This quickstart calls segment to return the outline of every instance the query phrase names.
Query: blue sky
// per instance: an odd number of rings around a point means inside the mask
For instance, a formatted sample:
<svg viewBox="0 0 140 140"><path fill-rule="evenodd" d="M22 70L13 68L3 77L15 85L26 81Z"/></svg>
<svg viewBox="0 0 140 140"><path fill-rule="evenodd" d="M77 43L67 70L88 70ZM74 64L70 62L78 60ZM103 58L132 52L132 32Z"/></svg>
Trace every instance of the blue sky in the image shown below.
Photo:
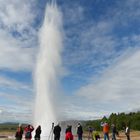
<svg viewBox="0 0 140 140"><path fill-rule="evenodd" d="M63 111L67 118L82 119L92 119L115 112L126 112L139 110L140 106L139 100L140 82L139 78L140 74L139 70L140 66L139 62L140 58L140 8L140 0L90 0L57 0L57 3L63 15L63 27L64 35L62 58L62 75L60 81L62 90L67 99L67 100L62 103L66 106ZM38 33L43 21L45 6L48 1L44 0L23 0L25 1L12 0L9 4L9 0L0 1L0 98L0 115L1 121L29 121L31 116L33 101L35 94L33 90L33 80L32 80L38 49Z"/></svg>

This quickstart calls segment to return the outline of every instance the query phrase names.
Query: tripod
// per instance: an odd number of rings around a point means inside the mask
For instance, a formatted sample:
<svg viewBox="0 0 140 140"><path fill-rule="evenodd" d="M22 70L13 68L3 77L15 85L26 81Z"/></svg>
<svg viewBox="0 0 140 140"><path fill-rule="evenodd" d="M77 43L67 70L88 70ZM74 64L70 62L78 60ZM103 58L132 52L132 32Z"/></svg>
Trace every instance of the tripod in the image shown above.
<svg viewBox="0 0 140 140"><path fill-rule="evenodd" d="M53 140L53 135L54 123L52 123L52 127L50 132L49 135L48 140Z"/></svg>

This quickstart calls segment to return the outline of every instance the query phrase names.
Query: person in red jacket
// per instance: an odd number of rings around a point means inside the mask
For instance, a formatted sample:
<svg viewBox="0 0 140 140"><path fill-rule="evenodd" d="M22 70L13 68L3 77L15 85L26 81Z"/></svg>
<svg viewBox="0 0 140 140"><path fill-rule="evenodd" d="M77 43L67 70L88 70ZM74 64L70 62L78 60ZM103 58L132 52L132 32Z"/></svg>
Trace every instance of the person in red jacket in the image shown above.
<svg viewBox="0 0 140 140"><path fill-rule="evenodd" d="M26 126L24 130L25 134L25 140L31 140L32 138L32 132L34 129L35 128L31 125L27 125L29 126Z"/></svg>
<svg viewBox="0 0 140 140"><path fill-rule="evenodd" d="M74 140L73 135L71 130L72 128L72 126L68 126L66 130L65 139L66 140Z"/></svg>

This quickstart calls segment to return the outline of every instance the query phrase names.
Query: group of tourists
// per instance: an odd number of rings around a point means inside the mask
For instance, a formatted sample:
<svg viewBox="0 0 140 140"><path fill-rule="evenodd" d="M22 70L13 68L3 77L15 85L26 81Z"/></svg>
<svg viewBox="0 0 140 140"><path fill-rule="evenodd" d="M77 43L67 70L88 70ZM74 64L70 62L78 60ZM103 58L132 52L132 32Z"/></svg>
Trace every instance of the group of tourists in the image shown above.
<svg viewBox="0 0 140 140"><path fill-rule="evenodd" d="M65 131L65 140L74 140L74 137L72 133L72 126L71 125L67 125L67 127ZM55 126L53 130L54 138L54 140L60 140L61 126L60 128L59 124ZM77 128L77 132L78 140L82 140L83 130L83 129L80 123L78 123Z"/></svg>
<svg viewBox="0 0 140 140"><path fill-rule="evenodd" d="M111 139L114 140L116 140L116 136L119 136L119 134L115 125L116 124L112 124L110 128L109 124L106 122L102 123L101 124L101 125L103 129L103 136L104 140L110 140L109 133L111 129L112 136L111 134ZM90 140L91 137L92 139L93 140L100 140L100 137L99 132L94 129L90 127L89 126L89 130L87 131L89 131L88 140ZM130 140L130 127L129 129L128 125L126 125L125 130L125 134L127 138L127 140Z"/></svg>
<svg viewBox="0 0 140 140"><path fill-rule="evenodd" d="M15 136L16 140L22 140L23 134L25 134L25 140L31 140L32 138L32 132L34 129L35 128L31 125L27 125L24 129L21 125L19 125L16 132ZM60 140L60 138L61 128L59 124L58 123L55 127L53 122L52 128L54 136L54 140ZM72 127L71 125L67 125L67 127L65 131L65 140L74 140L72 132ZM77 130L78 140L82 140L82 137L83 131L82 127L80 123L78 123ZM40 125L36 128L35 133L34 139L36 140L40 140L41 131L41 127Z"/></svg>
<svg viewBox="0 0 140 140"><path fill-rule="evenodd" d="M106 123L102 124L103 128L104 138L104 140L109 140L109 131L110 127L108 123L104 122ZM119 136L119 134L115 125L116 124L112 124L111 126L112 136L112 140L116 140L116 136ZM130 140L130 129L128 125L126 125L125 130L125 134L127 138L127 140Z"/></svg>
<svg viewBox="0 0 140 140"><path fill-rule="evenodd" d="M24 129L20 124L19 127L17 129L15 136L16 140L22 140L23 134L25 134L25 140L31 140L32 138L32 132L34 129L35 128L31 125L27 125ZM34 135L35 140L40 140L41 130L41 126L40 125L36 128L35 133L35 137Z"/></svg>
<svg viewBox="0 0 140 140"><path fill-rule="evenodd" d="M34 129L35 128L31 125L27 125L23 130L23 128L20 124L19 127L18 126L17 131L15 135L16 139L17 140L22 140L22 137L24 133L25 135L25 140L31 140L32 138L32 132ZM100 140L100 136L99 132L94 129L91 127L89 127L88 130L88 140L90 140L92 137L92 140ZM52 131L54 136L54 140L60 140L61 132L61 128L59 124L58 123L55 127L54 124L54 122L52 126ZM108 140L110 139L109 137L109 133L110 127L108 123L106 122L102 123L101 122L101 126L103 127L103 130L104 140ZM65 140L74 140L74 137L72 133L72 127L71 125L67 125L67 127L65 131ZM83 134L83 129L81 124L79 123L78 122L76 129L77 127L77 134L78 140L82 140ZM111 126L112 136L112 140L116 140L116 136L118 136L119 135L117 130L115 124L112 124ZM36 128L35 133L34 139L36 140L40 140L41 131L41 127L40 125ZM128 140L130 140L130 130L128 126L126 124L125 132L127 139Z"/></svg>

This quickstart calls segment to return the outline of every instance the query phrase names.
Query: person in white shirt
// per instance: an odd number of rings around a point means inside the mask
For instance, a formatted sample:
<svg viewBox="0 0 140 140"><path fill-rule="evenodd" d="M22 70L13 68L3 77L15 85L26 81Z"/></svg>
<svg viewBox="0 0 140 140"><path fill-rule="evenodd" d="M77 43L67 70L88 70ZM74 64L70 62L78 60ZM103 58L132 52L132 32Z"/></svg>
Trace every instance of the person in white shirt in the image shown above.
<svg viewBox="0 0 140 140"><path fill-rule="evenodd" d="M127 140L130 140L130 127L129 129L128 125L126 125L125 133L127 137Z"/></svg>

